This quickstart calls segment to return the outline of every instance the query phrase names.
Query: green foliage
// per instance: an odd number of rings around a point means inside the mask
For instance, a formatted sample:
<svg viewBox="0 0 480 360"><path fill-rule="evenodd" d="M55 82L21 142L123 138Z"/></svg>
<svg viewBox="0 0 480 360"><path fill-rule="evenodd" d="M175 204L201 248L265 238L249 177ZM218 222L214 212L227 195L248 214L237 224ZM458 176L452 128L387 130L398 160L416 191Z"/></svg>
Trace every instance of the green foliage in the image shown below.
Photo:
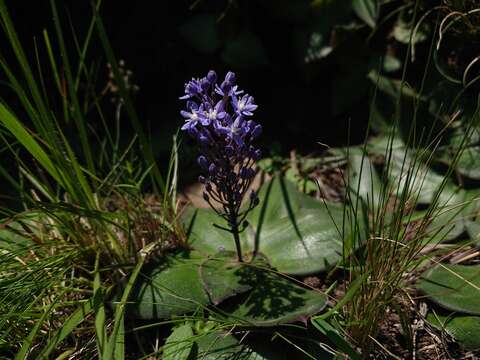
<svg viewBox="0 0 480 360"><path fill-rule="evenodd" d="M372 28L375 28L380 8L380 0L352 0L352 6L353 10L359 18L363 20L366 24Z"/></svg>
<svg viewBox="0 0 480 360"><path fill-rule="evenodd" d="M424 272L417 286L423 292L433 301L445 308L451 310L476 315L480 315L480 297L478 296L480 292L480 266L452 265L446 265L440 264Z"/></svg>
<svg viewBox="0 0 480 360"><path fill-rule="evenodd" d="M312 319L312 324L324 335L331 341L335 344L336 347L344 353L348 355L352 360L358 360L361 358L358 354L346 340L344 339L344 335L340 334L338 330L326 321L322 319L316 318L318 319Z"/></svg>
<svg viewBox="0 0 480 360"><path fill-rule="evenodd" d="M447 1L441 8L429 8L424 3L368 0L263 1L259 6L279 22L287 22L292 38L281 38L283 49L294 48L299 74L316 85L325 64L336 64L330 83L320 85L330 88L329 106L321 108L321 117L338 119L357 110L374 87L369 127L380 134L363 145L328 150L328 155L295 163L278 157L262 167L271 173L284 173L263 184L259 194L260 205L249 214L240 238L246 262L241 264L233 257L234 245L223 221L211 210L189 208L181 218L177 212L178 146L174 136L171 159L164 174L156 163L148 137L135 110L132 91L121 62L117 61L99 13L101 2L92 5L92 18L84 37L64 33L63 15L54 0L50 0L54 29L33 45L34 62L20 42L4 1L0 0L0 23L15 60L12 64L0 55L0 66L21 109L0 99L0 150L16 162L18 175L0 166L0 173L19 194L19 204L25 210L0 223L0 355L18 359L33 358L97 357L106 360L160 355L164 359L329 359L324 342L333 347L336 356L367 357L375 348L374 340L389 308L396 307L405 274L422 265L425 248L446 240L455 250L462 235L468 236L469 245L478 245L479 149L476 58L461 39L478 33L470 24L479 10L461 3ZM430 313L426 320L448 333L470 350L479 349L478 265L437 265L423 274L417 286L436 305L456 312L449 315ZM200 54L219 56L226 65L240 69L261 68L273 62L265 34L256 32L254 21L237 24L234 19L203 12L184 19L178 31L189 46ZM115 119L108 119L103 110L104 94L96 92L96 65L87 60L97 39L107 61L115 88ZM342 202L319 201L307 195L318 190L311 172L329 160L344 177L337 195ZM303 285L305 275L316 275L334 296L329 307L325 293ZM135 134L124 143L119 129L125 115ZM408 71L412 63L426 67L424 75ZM401 315L405 338L410 334L407 315ZM145 189L153 189L155 205L145 199ZM229 9L243 9L244 3L229 1ZM54 83L55 92L46 92L45 81ZM311 319L314 334L301 325ZM440 16L441 24L431 20L434 13ZM47 67L40 63L41 57L48 60ZM188 246L182 242L187 231ZM453 48L458 58L449 57ZM345 291L336 285L344 281Z"/></svg>
<svg viewBox="0 0 480 360"><path fill-rule="evenodd" d="M264 185L259 193L260 205L247 216L248 225L241 235L242 250L246 253L259 253L265 256L270 265L282 272L292 274L307 274L325 270L331 267L342 258L342 239L349 236L348 224L344 222L344 207L334 203L322 203L297 191L292 183L279 177ZM223 248L228 251L234 251L234 245L230 234L219 227L227 227L211 209L192 209L186 215L184 220L189 230L189 243L198 251L205 254L214 254Z"/></svg>
<svg viewBox="0 0 480 360"><path fill-rule="evenodd" d="M8 150L18 169L18 176L11 176L3 162L1 173L19 193L19 205L25 210L2 222L0 232L0 345L2 352L18 359L75 356L76 352L90 351L88 343L71 342L85 329L95 329L97 333L97 350L100 358L125 358L125 302L145 259L153 249L178 247L183 231L176 223L176 172L177 150L175 141L168 173L163 177L154 159L134 109L128 84L115 58L98 14L100 1L92 5L92 19L84 38L80 39L74 31L71 40L63 31L62 16L53 0L50 4L55 27L53 38L46 29L43 33L43 42L35 43L34 50L36 61L31 61L20 42L4 1L0 1L0 22L15 63L10 64L0 55L0 66L21 107L14 110L2 98L0 106L0 118L2 151ZM92 46L93 33L98 36L112 72L112 79L118 88L115 122L120 123L124 110L136 133L124 146L120 144L120 129L107 125L103 108L103 94L96 93L94 66L86 61ZM129 278L121 301L112 317L106 313L103 303L108 296L113 284ZM148 182L161 202L154 212L145 200L141 190ZM52 81L57 91L46 92L45 81ZM47 64L40 64L40 53L46 54ZM76 45L68 48L68 42Z"/></svg>
<svg viewBox="0 0 480 360"><path fill-rule="evenodd" d="M252 285L253 289L248 295L245 301L235 306L229 311L229 315L237 321L253 326L273 326L303 320L322 310L326 305L327 297L319 291L309 290L296 285L293 282L271 272L263 271L255 271L252 275L247 275L244 281Z"/></svg>
<svg viewBox="0 0 480 360"><path fill-rule="evenodd" d="M189 324L184 324L180 326L175 328L170 335L166 340L163 351L163 360L178 360L189 359L189 357L192 352L195 343L191 340L194 334L192 328Z"/></svg>
<svg viewBox="0 0 480 360"><path fill-rule="evenodd" d="M187 255L181 254L174 257L169 258L163 266L156 267L150 275L144 274L145 280L139 284L139 290L134 293L132 310L135 315L143 319L161 319L193 312L211 305L220 305L222 301L240 294L248 292L247 298L222 309L221 314L240 324L255 326L272 326L292 322L314 314L322 309L326 303L326 298L323 293L306 289L297 285L266 268L264 262L259 260L244 264L237 262L234 256L221 256L206 258L198 257L198 254Z"/></svg>
<svg viewBox="0 0 480 360"><path fill-rule="evenodd" d="M180 255L172 258L168 258L166 263L153 271L151 274L141 274L141 277L146 278L141 283L139 290L134 292L135 296L131 305L136 316L142 319L168 318L172 316L192 312L197 309L208 304L209 299L207 294L202 285L200 277L199 269L202 259L184 257Z"/></svg>
<svg viewBox="0 0 480 360"><path fill-rule="evenodd" d="M198 349L198 353L197 358L210 360L219 359L230 359L253 360L261 360L268 359L250 349L246 346L241 344L236 338L231 335L217 332L208 334L202 337L197 341Z"/></svg>
<svg viewBox="0 0 480 360"><path fill-rule="evenodd" d="M480 350L480 340L478 336L480 329L480 317L476 316L468 316L452 314L449 316L444 316L434 313L429 313L426 320L432 325L437 328L445 331L454 338L468 350Z"/></svg>

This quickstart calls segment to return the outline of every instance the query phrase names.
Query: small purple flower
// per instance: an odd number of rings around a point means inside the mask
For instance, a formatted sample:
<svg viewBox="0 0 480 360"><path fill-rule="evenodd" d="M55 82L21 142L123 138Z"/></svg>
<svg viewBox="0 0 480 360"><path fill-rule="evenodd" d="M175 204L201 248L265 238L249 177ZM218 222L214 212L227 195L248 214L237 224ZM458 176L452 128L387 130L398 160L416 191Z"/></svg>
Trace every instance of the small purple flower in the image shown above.
<svg viewBox="0 0 480 360"><path fill-rule="evenodd" d="M226 115L227 114L223 111L224 105L222 100L221 100L213 107L212 108L211 104L207 103L207 110L205 113L206 118L211 122L224 119Z"/></svg>
<svg viewBox="0 0 480 360"><path fill-rule="evenodd" d="M185 99L189 99L196 96L202 92L202 88L200 80L192 78L192 80L185 84L185 95L179 98L179 99L183 100Z"/></svg>
<svg viewBox="0 0 480 360"><path fill-rule="evenodd" d="M218 95L224 97L226 93L228 95L226 96L231 96L235 95L237 96L244 93L244 91L243 90L239 90L237 85L236 85L232 87L226 87L225 89L217 85L216 84L215 91Z"/></svg>
<svg viewBox="0 0 480 360"><path fill-rule="evenodd" d="M238 115L251 116L253 115L253 111L257 109L258 106L253 103L254 100L252 96L245 94L244 96L240 98L240 99L235 96L232 96L232 104L234 108L234 109Z"/></svg>
<svg viewBox="0 0 480 360"><path fill-rule="evenodd" d="M225 77L225 79L221 84L220 86L216 85L215 88L215 92L223 97L229 96L227 97L229 97L243 93L243 91L242 90L238 90L238 86L236 84L235 86L236 77L234 73L230 71L229 71Z"/></svg>
<svg viewBox="0 0 480 360"><path fill-rule="evenodd" d="M185 123L181 129L183 130L187 130L191 128L195 128L199 121L203 125L209 125L209 120L205 116L202 108L203 106L198 107L194 102L189 101L188 105L189 111L185 111L183 109L180 113L185 119Z"/></svg>

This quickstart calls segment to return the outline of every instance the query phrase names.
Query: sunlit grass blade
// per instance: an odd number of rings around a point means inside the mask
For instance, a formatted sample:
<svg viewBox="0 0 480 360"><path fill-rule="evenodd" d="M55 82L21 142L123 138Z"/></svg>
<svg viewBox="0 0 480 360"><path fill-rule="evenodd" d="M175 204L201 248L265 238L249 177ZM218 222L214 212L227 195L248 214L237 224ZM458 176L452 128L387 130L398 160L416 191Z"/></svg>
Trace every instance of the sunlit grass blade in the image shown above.
<svg viewBox="0 0 480 360"><path fill-rule="evenodd" d="M14 115L0 102L0 121L30 153L59 184L64 184L63 180L57 169L52 162L50 158L43 149L33 137L22 125Z"/></svg>

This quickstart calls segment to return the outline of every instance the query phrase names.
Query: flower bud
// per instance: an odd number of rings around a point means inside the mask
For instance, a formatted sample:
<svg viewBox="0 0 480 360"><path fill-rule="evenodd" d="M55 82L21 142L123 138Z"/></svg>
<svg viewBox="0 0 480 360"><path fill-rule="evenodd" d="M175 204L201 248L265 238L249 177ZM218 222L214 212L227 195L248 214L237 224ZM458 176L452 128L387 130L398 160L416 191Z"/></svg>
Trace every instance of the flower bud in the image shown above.
<svg viewBox="0 0 480 360"><path fill-rule="evenodd" d="M199 141L201 145L206 147L206 146L210 145L210 141L209 138L202 134L200 134L198 138L198 142Z"/></svg>
<svg viewBox="0 0 480 360"><path fill-rule="evenodd" d="M217 166L213 163L212 162L208 168L209 173L212 175L216 175L217 171Z"/></svg>
<svg viewBox="0 0 480 360"><path fill-rule="evenodd" d="M207 75L207 80L211 83L209 84L213 84L215 83L217 79L217 75L215 71L214 70L210 70Z"/></svg>
<svg viewBox="0 0 480 360"><path fill-rule="evenodd" d="M221 84L221 88L225 95L229 95L228 94L230 91L232 87L232 86L229 81L225 81Z"/></svg>
<svg viewBox="0 0 480 360"><path fill-rule="evenodd" d="M234 151L233 147L231 145L227 145L225 148L225 154L229 157L231 157L233 155Z"/></svg>
<svg viewBox="0 0 480 360"><path fill-rule="evenodd" d="M186 93L192 96L193 96L197 95L200 91L201 90L199 86L198 85L198 81L194 81L192 80L187 84L185 89Z"/></svg>
<svg viewBox="0 0 480 360"><path fill-rule="evenodd" d="M211 84L208 80L207 78L203 78L200 83L201 85L201 87L204 92L208 91L209 88Z"/></svg>
<svg viewBox="0 0 480 360"><path fill-rule="evenodd" d="M253 157L252 155L253 160L257 161L261 158L262 152L261 154L261 150L258 149L253 152Z"/></svg>
<svg viewBox="0 0 480 360"><path fill-rule="evenodd" d="M251 135L252 139L254 139L258 137L261 133L262 132L262 128L261 125L256 125L253 129Z"/></svg>
<svg viewBox="0 0 480 360"><path fill-rule="evenodd" d="M231 125L233 123L232 116L231 118L230 114L226 113L224 119L223 118L224 122L228 125Z"/></svg>
<svg viewBox="0 0 480 360"><path fill-rule="evenodd" d="M198 157L197 162L200 166L201 168L206 169L208 168L208 162L205 156L202 155Z"/></svg>
<svg viewBox="0 0 480 360"><path fill-rule="evenodd" d="M226 74L225 81L225 82L229 82L232 87L235 83L236 79L235 73L234 73L230 71Z"/></svg>
<svg viewBox="0 0 480 360"><path fill-rule="evenodd" d="M201 184L205 184L206 182L206 178L204 176L200 176L199 175L198 180Z"/></svg>

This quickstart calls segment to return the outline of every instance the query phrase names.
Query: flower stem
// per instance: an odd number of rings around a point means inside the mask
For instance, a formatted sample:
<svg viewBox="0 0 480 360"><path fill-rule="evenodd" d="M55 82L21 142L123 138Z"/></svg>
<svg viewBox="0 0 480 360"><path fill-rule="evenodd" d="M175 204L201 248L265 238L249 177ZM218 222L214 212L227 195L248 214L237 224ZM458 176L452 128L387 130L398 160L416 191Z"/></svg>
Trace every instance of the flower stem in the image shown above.
<svg viewBox="0 0 480 360"><path fill-rule="evenodd" d="M237 216L231 216L230 221L231 230L234 238L237 254L238 260L239 262L243 262L241 250L241 246L240 242L239 231L237 221Z"/></svg>

